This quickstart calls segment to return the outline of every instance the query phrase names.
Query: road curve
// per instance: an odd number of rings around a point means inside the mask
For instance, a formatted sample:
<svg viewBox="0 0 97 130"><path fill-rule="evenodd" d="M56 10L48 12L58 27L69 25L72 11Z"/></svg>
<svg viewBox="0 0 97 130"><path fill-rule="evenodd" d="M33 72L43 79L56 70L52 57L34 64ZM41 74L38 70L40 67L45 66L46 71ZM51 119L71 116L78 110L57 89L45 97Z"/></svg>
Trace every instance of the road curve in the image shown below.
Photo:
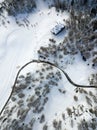
<svg viewBox="0 0 97 130"><path fill-rule="evenodd" d="M66 72L64 71L59 67L53 63L51 63L48 61L37 60L33 60L29 62L22 66L17 73L15 80L13 85L12 90L9 97L8 98L0 113L0 117L1 115L4 110L12 95L14 91L15 86L19 75L22 70L27 66L32 63L43 63L48 64L60 70L71 84L76 87L87 88L97 88L97 86L91 85L81 85L74 82L72 80Z"/></svg>

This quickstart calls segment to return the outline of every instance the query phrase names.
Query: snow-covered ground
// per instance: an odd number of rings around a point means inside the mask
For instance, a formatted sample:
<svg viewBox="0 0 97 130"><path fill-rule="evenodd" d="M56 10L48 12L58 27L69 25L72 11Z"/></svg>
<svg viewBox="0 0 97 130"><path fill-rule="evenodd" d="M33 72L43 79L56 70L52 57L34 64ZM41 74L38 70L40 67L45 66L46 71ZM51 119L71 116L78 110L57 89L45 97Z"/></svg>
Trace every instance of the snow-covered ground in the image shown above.
<svg viewBox="0 0 97 130"><path fill-rule="evenodd" d="M29 27L26 27L25 24L22 23L21 27L18 26L14 21L14 19L10 18L9 17L10 24L5 25L7 26L6 28L2 25L0 28L0 73L0 87L0 109L1 111L1 109L9 95L12 88L11 88L14 82L18 69L23 65L32 59L37 59L37 51L40 47L41 45L44 46L48 44L49 38L53 38L53 37L50 31L51 31L52 27L54 27L55 23L59 21L63 21L64 17L66 19L68 18L68 14L66 13L60 14L62 13L57 13L54 8L50 9L45 8L41 7L43 9L36 11L28 17L28 19L30 22ZM57 38L58 42L63 41L60 39L63 39L64 35L62 35L58 39ZM21 19L23 19L21 15Z"/></svg>
<svg viewBox="0 0 97 130"><path fill-rule="evenodd" d="M41 5L31 14L27 17L28 22L24 22L26 19L26 15L24 19L21 14L19 17L20 21L18 25L15 23L14 18L9 17L10 24L8 23L7 22L6 26L1 25L0 28L0 110L2 109L11 92L14 81L17 73L20 68L21 67L26 63L33 59L38 59L38 55L37 52L40 48L42 46L47 46L49 43L49 39L55 38L54 39L56 40L56 44L60 43L64 38L67 33L63 32L57 36L52 35L51 33L51 29L55 26L56 22L63 22L64 18L65 20L69 18L69 14L67 12L61 13L63 12L56 12L55 8L48 9L42 2L37 4ZM76 108L80 105L80 106L84 105L86 109L82 111L84 111L89 107L84 99L85 96L76 94L78 97L78 102L76 102L72 99L70 98L73 98L75 94L75 87L70 84L66 78L65 78L62 73L62 79L63 80L58 83L58 88L54 87L52 89L48 97L49 97L49 101L45 106L44 112L46 118L46 122L50 130L53 130L53 127L52 122L56 117L58 121L62 118L62 113L65 113L66 110L69 106L70 108L74 106ZM88 77L95 71L90 67L92 66L87 66L84 61L83 62L79 54L77 54L74 61L72 65L68 65L66 69L65 70L69 75L73 81L79 84L87 85L89 84L88 79ZM71 119L70 121L67 114L65 118L66 120L67 118L67 122L62 122L63 125L62 130L65 128L68 128L68 130L74 129L75 130L77 129L76 124L72 129L69 123L70 123ZM37 119L34 125L34 126L33 130L42 130L42 126L39 123L38 118L37 120L38 116L36 113L35 118ZM87 115L86 111L83 117L79 116L77 121L81 122L79 121L84 118L88 119L86 120L91 119L90 113L88 114ZM36 71L37 69L42 68L41 65L34 64L30 66L32 67L32 69ZM59 94L61 93L57 90L59 89L66 90L66 94L65 95ZM25 90L24 91L25 95L28 95L25 97L29 97L33 91L29 92ZM30 71L30 69L23 69L25 70L20 73L24 75ZM29 116L31 112L30 110L25 120L26 124L30 119ZM14 106L14 102L11 102L10 107ZM16 116L15 114L13 118L17 118L17 114ZM92 90L93 89L89 89L89 91ZM66 57L69 58L69 55ZM47 130L48 129L43 129L43 130ZM26 25L28 24L29 26ZM26 102L25 105L26 107ZM39 117L40 119L40 114Z"/></svg>
<svg viewBox="0 0 97 130"><path fill-rule="evenodd" d="M1 3L5 0L0 0L0 4Z"/></svg>

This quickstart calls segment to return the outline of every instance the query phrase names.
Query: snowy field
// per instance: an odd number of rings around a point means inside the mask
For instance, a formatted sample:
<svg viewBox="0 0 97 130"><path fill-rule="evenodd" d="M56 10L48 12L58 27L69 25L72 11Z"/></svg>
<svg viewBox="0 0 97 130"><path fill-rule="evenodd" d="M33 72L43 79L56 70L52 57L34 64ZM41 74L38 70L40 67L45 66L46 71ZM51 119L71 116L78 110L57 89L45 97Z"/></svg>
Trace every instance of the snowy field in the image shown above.
<svg viewBox="0 0 97 130"><path fill-rule="evenodd" d="M46 47L49 43L49 39L53 39L53 37L56 41L56 45L63 41L64 37L69 33L64 31L57 36L54 36L51 32L51 30L57 22L63 22L64 24L64 18L65 20L69 18L69 14L67 12L61 13L63 12L56 12L55 8L48 9L45 4L41 2L37 8L33 13L28 16L23 17L25 16L20 15L17 19L19 19L19 23L17 24L16 25L15 19L11 17L7 17L7 18L10 22L11 23L6 23L6 25L1 25L0 28L0 110L2 109L5 103L9 96L13 86L16 75L19 69L26 63L32 60L33 59L38 59L38 55L37 52L40 48L42 46ZM47 123L49 130L53 130L52 122L56 117L59 121L62 117L62 115L66 110L66 108L75 106L75 108L76 108L83 105L85 106L83 111L85 111L89 108L90 108L84 100L85 95L80 95L77 93L78 98L78 102L75 102L72 98L74 97L75 93L75 87L69 83L67 79L62 75L62 80L59 82L58 87L59 90L66 90L66 92L65 96L60 94L57 90L58 89L53 88L48 97L49 97L49 102L47 103L43 112L45 113L46 120L45 124ZM66 71L73 81L79 84L85 85L89 85L88 77L93 73L96 71L90 67L92 66L87 66L78 53L75 57L73 64L69 64L66 66L65 64L63 65L67 67L64 70ZM31 69L33 74L37 69L44 67L41 65L34 64L28 66L28 70L26 67L21 73L22 75L26 75ZM75 122L74 120L75 124L73 128L69 125L70 121L67 114L66 116L67 122L63 123L63 125L62 130L65 128L68 128L68 130L77 130L77 126L76 121ZM37 121L36 121L34 125L33 130L41 130L43 126L38 122L38 118L40 118L40 115L35 114L37 115L34 115ZM91 117L90 113L88 114L85 112L84 116L79 116L77 120L79 123L81 119L86 118L87 120L92 118ZM25 90L23 91L28 98L30 94L35 92L32 91L28 93ZM28 115L25 120L26 123L30 120L29 117L31 111L29 111ZM14 102L10 103L10 107L14 106ZM89 89L88 92L91 91L95 92L94 91L93 89ZM70 59L69 54L66 59ZM43 130L47 130L46 127ZM57 70L54 68L56 73ZM14 117L17 118L15 114ZM25 105L26 107L26 102ZM64 114L63 117L64 119Z"/></svg>
<svg viewBox="0 0 97 130"><path fill-rule="evenodd" d="M20 27L15 23L14 19L10 18L9 17L10 24L7 24L5 28L3 25L0 28L0 70L1 74L0 75L0 85L1 83L0 92L0 109L1 111L2 107L4 104L9 95L12 88L11 88L14 82L17 72L21 66L33 59L37 59L37 51L40 47L41 45L44 46L48 44L49 38L53 38L53 36L50 31L51 31L52 27L54 27L55 23L58 22L63 21L64 17L66 19L68 18L68 14L64 13L63 14L59 13L58 12L58 16L54 8L50 9L50 10L46 8L42 7L39 7L39 10L36 10L33 14L28 17L28 19L30 22L29 27L26 27L25 22L24 24L22 23ZM64 34L60 36L59 35L58 42L60 42L64 38ZM18 16L22 19L23 19L22 16ZM42 8L44 9L41 9Z"/></svg>

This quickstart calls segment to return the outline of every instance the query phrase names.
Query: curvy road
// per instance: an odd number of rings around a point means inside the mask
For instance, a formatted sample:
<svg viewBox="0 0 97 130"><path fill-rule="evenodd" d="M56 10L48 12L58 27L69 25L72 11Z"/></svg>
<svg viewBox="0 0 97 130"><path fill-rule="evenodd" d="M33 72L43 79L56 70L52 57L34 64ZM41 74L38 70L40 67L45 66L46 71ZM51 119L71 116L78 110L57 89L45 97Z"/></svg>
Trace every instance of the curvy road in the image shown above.
<svg viewBox="0 0 97 130"><path fill-rule="evenodd" d="M4 110L12 95L14 91L15 86L19 75L22 70L28 65L32 63L43 63L48 64L54 67L55 67L60 70L71 84L76 87L89 88L97 88L97 86L91 85L83 85L77 84L74 82L72 80L66 72L64 71L59 67L54 64L49 62L49 61L35 60L33 60L29 62L22 66L17 73L15 80L13 85L12 90L9 97L3 107L0 113L0 116Z"/></svg>

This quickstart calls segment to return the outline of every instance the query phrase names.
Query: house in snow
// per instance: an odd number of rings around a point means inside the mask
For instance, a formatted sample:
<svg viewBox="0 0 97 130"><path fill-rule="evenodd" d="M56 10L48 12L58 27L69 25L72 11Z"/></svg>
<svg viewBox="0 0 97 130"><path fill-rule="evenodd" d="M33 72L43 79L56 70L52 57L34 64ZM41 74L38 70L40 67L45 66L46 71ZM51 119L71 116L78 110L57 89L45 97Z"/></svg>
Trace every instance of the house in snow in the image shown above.
<svg viewBox="0 0 97 130"><path fill-rule="evenodd" d="M61 23L58 23L52 28L51 33L55 35L56 35L63 31L65 29L65 25Z"/></svg>

